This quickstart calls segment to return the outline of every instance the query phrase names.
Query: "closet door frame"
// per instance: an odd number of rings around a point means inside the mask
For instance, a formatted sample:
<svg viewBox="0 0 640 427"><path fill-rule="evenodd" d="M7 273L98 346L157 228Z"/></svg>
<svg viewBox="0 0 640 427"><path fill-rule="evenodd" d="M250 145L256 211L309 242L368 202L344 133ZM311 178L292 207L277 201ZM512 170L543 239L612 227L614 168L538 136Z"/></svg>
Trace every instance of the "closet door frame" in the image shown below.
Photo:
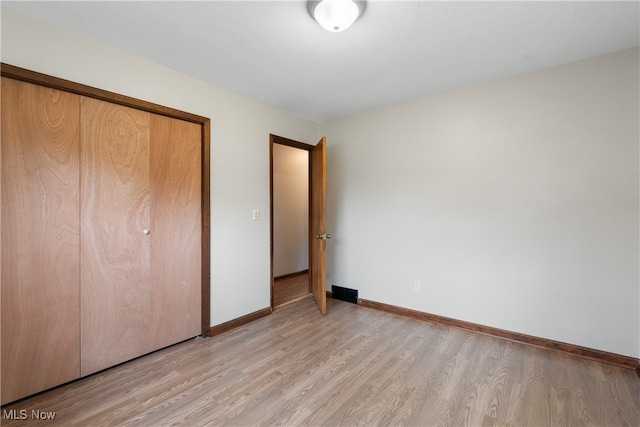
<svg viewBox="0 0 640 427"><path fill-rule="evenodd" d="M165 116L198 124L201 128L201 246L202 250L201 257L201 337L210 337L210 119L204 117L156 104L66 80L3 63L0 63L0 74L5 77L39 85L105 101Z"/></svg>

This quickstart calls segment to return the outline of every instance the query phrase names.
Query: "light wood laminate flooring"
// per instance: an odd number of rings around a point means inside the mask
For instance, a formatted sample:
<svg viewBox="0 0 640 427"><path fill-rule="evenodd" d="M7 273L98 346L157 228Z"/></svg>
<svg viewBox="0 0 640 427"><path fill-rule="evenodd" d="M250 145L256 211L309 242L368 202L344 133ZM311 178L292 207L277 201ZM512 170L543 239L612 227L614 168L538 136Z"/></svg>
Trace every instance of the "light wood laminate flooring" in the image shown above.
<svg viewBox="0 0 640 427"><path fill-rule="evenodd" d="M176 425L199 426L299 425L318 426L390 425L551 426L589 425L602 426L640 426L640 381L633 371L458 329L393 315L335 300L328 300L328 315L321 316L310 297L285 306L266 317L209 339L190 340L3 408L3 426L35 424L36 420L11 421L6 419L7 410L25 411L31 418L32 410L55 412L55 419L38 425L92 426L107 425Z"/></svg>

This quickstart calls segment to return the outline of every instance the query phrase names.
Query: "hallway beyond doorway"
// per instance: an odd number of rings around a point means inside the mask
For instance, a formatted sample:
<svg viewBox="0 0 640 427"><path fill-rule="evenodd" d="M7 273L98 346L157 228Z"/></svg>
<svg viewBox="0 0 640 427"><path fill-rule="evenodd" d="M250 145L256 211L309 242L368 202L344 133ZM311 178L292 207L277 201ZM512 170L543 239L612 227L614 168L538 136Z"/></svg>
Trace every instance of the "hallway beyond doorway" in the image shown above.
<svg viewBox="0 0 640 427"><path fill-rule="evenodd" d="M273 305L274 309L286 304L297 300L308 295L309 293L309 270L299 272L279 277L274 278L273 295Z"/></svg>

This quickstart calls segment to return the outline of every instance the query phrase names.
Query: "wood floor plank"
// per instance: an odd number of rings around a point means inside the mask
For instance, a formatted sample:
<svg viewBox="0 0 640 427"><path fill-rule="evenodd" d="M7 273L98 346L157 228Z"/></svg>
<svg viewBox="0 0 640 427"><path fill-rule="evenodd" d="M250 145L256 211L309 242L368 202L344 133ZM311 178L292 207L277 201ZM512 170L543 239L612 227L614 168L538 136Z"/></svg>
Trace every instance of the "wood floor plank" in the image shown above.
<svg viewBox="0 0 640 427"><path fill-rule="evenodd" d="M309 289L309 273L307 270L306 273L296 274L279 278L275 278L273 286L273 306L276 308L310 294Z"/></svg>
<svg viewBox="0 0 640 427"><path fill-rule="evenodd" d="M330 299L328 315L321 317L312 298L308 297L277 310L271 315L211 338L191 340L134 360L31 398L3 407L2 426L28 425L34 420L7 420L11 410L35 410L56 412L56 418L47 425L82 426L107 426L217 425L222 426L325 425L330 426L379 425L429 426L434 425L512 426L582 425L640 426L640 384L634 371L475 333L385 313Z"/></svg>

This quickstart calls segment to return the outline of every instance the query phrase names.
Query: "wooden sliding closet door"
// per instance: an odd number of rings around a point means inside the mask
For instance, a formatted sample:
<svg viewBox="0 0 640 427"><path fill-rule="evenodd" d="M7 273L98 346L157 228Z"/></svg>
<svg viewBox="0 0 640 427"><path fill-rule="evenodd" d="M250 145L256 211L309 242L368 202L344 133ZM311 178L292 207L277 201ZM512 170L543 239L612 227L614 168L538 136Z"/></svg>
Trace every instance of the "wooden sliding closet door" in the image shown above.
<svg viewBox="0 0 640 427"><path fill-rule="evenodd" d="M82 162L81 185L81 329L81 372L84 376L133 358L151 351L150 323L151 319L150 262L150 240L151 236L149 183L150 113L82 96L81 109L81 158Z"/></svg>
<svg viewBox="0 0 640 427"><path fill-rule="evenodd" d="M82 164L81 185L82 251L81 274L82 352L81 370L83 376L200 334L201 330L201 145L201 127L197 124L84 97L81 104L81 142Z"/></svg>
<svg viewBox="0 0 640 427"><path fill-rule="evenodd" d="M201 241L201 127L197 124L151 113L151 271L152 293L151 303L152 315L152 346L153 350L199 335L201 331Z"/></svg>
<svg viewBox="0 0 640 427"><path fill-rule="evenodd" d="M1 332L2 340L1 359L2 403L9 402L77 378L80 374L79 230L79 96L3 77L2 81L1 160L2 257L1 274Z"/></svg>
<svg viewBox="0 0 640 427"><path fill-rule="evenodd" d="M209 207L209 119L7 65L2 64L0 157L0 295L0 360L1 404L7 403L96 372L201 334L207 335L209 328Z"/></svg>

